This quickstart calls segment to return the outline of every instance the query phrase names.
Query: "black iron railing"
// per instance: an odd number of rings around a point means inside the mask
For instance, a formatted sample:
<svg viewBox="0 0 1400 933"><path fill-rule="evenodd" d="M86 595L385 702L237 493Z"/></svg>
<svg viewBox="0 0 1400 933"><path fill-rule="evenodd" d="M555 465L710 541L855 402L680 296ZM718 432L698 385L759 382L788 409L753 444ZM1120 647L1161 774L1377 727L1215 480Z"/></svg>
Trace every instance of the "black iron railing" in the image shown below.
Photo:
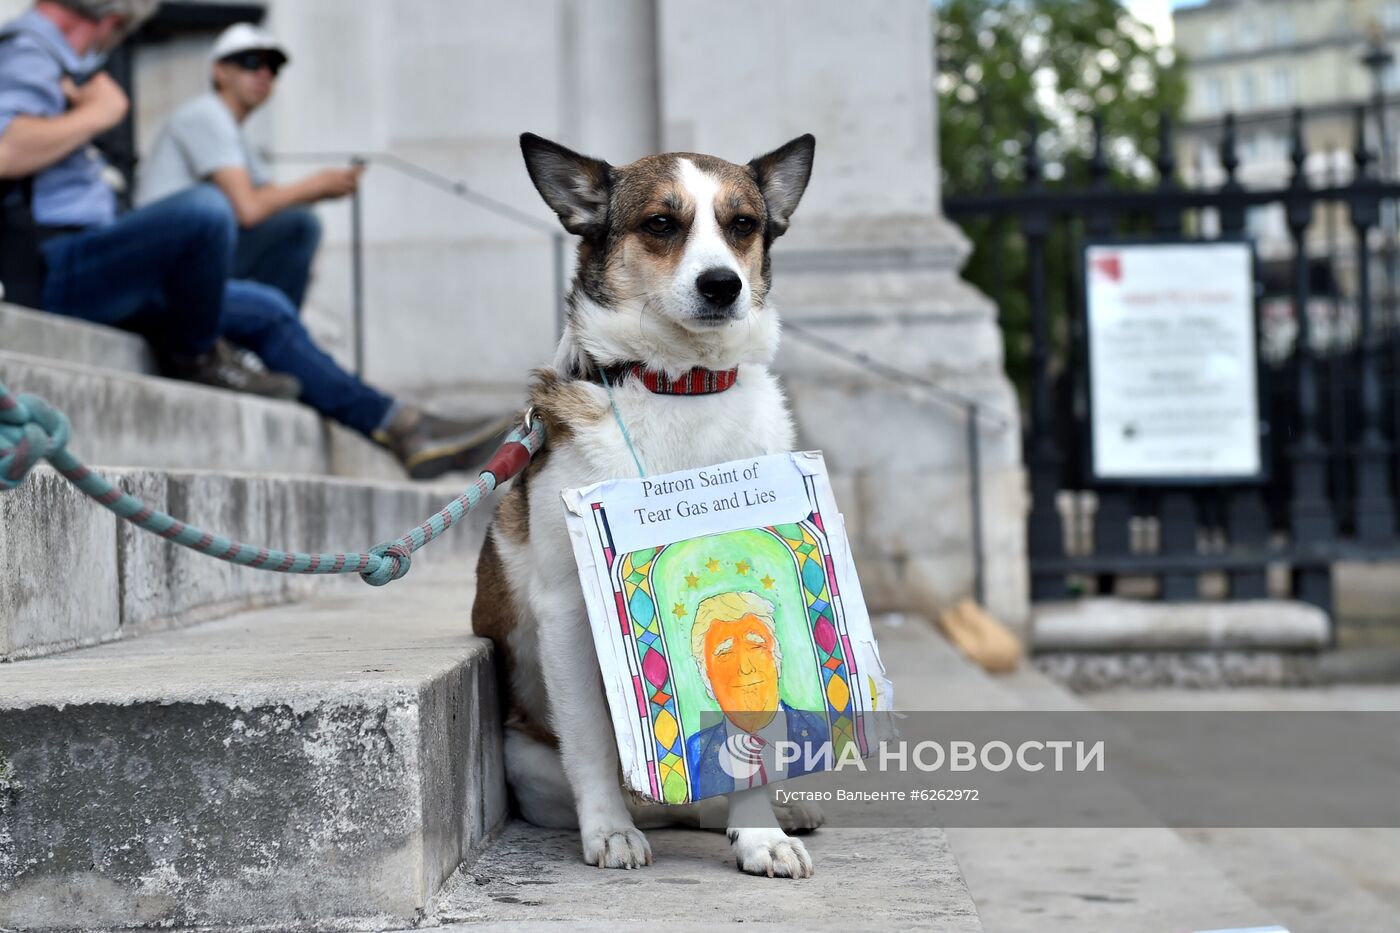
<svg viewBox="0 0 1400 933"><path fill-rule="evenodd" d="M1112 184L1101 125L1096 120L1084 185L1053 187L1044 177L1036 127L1031 127L1019 185L1013 190L945 197L945 213L958 222L990 221L996 251L1006 244L995 237L1018 237L1025 256L1024 280L983 283L999 301L1012 289L1021 289L1029 301L1030 337L1026 455L1031 475L1032 505L1028 531L1034 600L1056 599L1083 592L1113 591L1125 576L1151 576L1162 599L1196 599L1203 593L1202 574L1219 571L1228 598L1258 598L1270 593L1267 572L1272 565L1287 565L1292 596L1332 609L1332 562L1400 557L1395 509L1400 435L1400 323L1394 293L1393 249L1378 249L1374 239L1382 205L1400 199L1400 183L1377 177L1366 137L1366 110L1356 107L1351 179L1341 182L1331 170L1320 180L1306 169L1303 111L1292 113L1289 159L1283 184L1246 188L1240 179L1235 120L1227 116L1221 127L1220 162L1224 181L1213 187L1184 189L1176 180L1170 120L1162 119L1154 185L1128 188ZM1085 241L1131 236L1244 238L1251 209L1281 205L1291 246L1286 285L1265 297L1266 307L1291 319L1293 334L1262 368L1260 413L1271 434L1265 483L1228 486L1105 486L1094 483L1084 457L1086 432L1083 295L1076 259ZM1055 284L1047 279L1053 230L1069 255ZM1351 232L1350 256L1339 255L1336 212L1344 210ZM1059 330L1051 326L1052 287L1064 290L1056 299L1067 319ZM1312 330L1318 306L1332 316L1326 340ZM1370 277L1386 265L1384 298L1377 303Z"/></svg>

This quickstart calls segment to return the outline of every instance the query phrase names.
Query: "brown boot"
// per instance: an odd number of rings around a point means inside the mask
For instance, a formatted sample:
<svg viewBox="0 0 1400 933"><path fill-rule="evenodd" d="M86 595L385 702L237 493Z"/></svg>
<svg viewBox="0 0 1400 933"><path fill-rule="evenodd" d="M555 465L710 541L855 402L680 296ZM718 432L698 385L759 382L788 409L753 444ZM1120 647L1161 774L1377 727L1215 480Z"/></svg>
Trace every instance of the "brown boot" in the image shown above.
<svg viewBox="0 0 1400 933"><path fill-rule="evenodd" d="M250 367L232 345L220 338L211 350L196 357L185 359L166 358L161 365L162 374L168 377L271 398L289 400L297 399L301 393L301 383L293 376Z"/></svg>
<svg viewBox="0 0 1400 933"><path fill-rule="evenodd" d="M481 417L465 420L447 419L404 405L386 429L376 432L374 439L393 452L412 479L431 479L453 470L469 470L483 465L495 451L514 422L512 416Z"/></svg>

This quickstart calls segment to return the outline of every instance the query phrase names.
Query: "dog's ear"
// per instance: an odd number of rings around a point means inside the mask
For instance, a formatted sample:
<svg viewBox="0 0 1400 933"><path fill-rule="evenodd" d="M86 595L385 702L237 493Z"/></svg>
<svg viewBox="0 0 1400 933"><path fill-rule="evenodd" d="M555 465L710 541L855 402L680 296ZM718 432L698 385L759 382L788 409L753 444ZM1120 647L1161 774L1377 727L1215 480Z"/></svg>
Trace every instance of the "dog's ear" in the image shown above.
<svg viewBox="0 0 1400 933"><path fill-rule="evenodd" d="M771 240L786 231L791 215L796 208L807 186L813 163L815 140L812 134L804 134L773 151L751 160L747 167L757 183L765 201L768 212L767 234Z"/></svg>
<svg viewBox="0 0 1400 933"><path fill-rule="evenodd" d="M600 160L581 155L556 143L531 133L523 133L520 138L520 145L531 180L545 201L557 214L567 231L585 237L594 237L605 229L609 198L609 180L612 167Z"/></svg>

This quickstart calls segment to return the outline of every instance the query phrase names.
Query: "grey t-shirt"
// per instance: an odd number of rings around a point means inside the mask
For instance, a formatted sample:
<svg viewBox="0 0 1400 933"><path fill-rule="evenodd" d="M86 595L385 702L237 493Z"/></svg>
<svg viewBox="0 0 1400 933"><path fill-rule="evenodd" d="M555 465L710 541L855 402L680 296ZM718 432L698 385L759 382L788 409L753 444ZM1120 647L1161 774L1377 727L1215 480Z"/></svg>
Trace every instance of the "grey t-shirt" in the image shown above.
<svg viewBox="0 0 1400 933"><path fill-rule="evenodd" d="M138 176L136 204L143 206L206 180L217 168L242 167L246 169L254 186L261 186L268 181L266 167L248 142L243 131L223 102L215 93L209 92L180 106L172 115L161 131L149 155L142 163Z"/></svg>

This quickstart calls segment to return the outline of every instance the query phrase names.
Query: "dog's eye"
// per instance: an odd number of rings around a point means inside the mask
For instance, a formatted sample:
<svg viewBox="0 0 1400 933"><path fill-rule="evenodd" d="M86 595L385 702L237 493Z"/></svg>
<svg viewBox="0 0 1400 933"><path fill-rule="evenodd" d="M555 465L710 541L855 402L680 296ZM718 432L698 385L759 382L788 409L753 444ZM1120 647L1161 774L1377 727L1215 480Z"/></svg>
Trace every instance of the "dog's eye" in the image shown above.
<svg viewBox="0 0 1400 933"><path fill-rule="evenodd" d="M642 225L647 232L659 236L668 236L676 230L677 225L675 219L668 215L658 214L648 218Z"/></svg>
<svg viewBox="0 0 1400 933"><path fill-rule="evenodd" d="M741 215L732 220L730 226L731 230L737 235L742 236L746 236L752 233L756 229L757 223L756 219L745 215Z"/></svg>

